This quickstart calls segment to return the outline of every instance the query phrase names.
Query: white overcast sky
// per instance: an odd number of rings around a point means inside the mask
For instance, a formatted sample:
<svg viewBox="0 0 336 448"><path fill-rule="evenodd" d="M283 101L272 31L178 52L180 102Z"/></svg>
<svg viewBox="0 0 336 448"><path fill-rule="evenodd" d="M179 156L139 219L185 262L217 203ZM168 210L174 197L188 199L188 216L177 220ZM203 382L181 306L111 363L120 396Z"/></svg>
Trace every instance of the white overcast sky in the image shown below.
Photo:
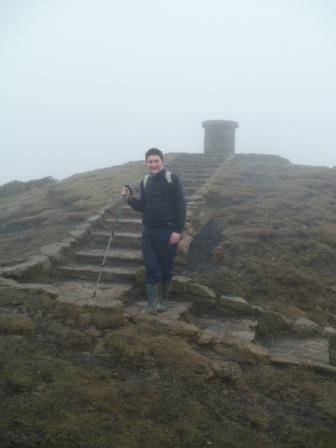
<svg viewBox="0 0 336 448"><path fill-rule="evenodd" d="M0 0L0 184L16 179L27 180L50 175L60 180L72 174L140 159L149 147L156 146L167 152L200 152L203 148L202 120L225 119L238 121L236 151L276 154L288 158L294 163L336 166L336 0L42 0Z"/></svg>

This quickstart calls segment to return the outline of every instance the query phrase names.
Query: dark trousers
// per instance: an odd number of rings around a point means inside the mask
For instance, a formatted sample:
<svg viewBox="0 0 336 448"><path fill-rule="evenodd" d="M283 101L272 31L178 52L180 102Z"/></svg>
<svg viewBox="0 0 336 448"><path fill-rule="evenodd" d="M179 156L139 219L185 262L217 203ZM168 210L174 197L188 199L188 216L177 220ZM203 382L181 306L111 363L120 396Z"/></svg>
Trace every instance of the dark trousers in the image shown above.
<svg viewBox="0 0 336 448"><path fill-rule="evenodd" d="M169 245L169 238L173 230L172 224L167 224L160 227L150 228L145 226L142 235L142 247L144 262L146 270L146 283L152 284L156 284L163 281L170 281L173 275L172 271L173 269L174 259L177 248L177 244L173 245Z"/></svg>

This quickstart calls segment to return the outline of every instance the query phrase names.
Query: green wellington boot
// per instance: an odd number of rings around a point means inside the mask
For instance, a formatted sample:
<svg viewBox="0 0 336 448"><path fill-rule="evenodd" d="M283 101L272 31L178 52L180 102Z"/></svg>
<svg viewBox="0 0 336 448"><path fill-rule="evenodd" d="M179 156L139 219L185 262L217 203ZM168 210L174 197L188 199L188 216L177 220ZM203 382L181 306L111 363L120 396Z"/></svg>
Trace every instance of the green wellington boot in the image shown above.
<svg viewBox="0 0 336 448"><path fill-rule="evenodd" d="M157 309L157 310L160 314L168 309L168 300L169 294L171 287L171 281L169 280L167 281L163 281L161 285L159 301Z"/></svg>
<svg viewBox="0 0 336 448"><path fill-rule="evenodd" d="M145 313L152 314L156 314L156 309L159 292L159 284L146 284L147 300L147 304L144 310Z"/></svg>

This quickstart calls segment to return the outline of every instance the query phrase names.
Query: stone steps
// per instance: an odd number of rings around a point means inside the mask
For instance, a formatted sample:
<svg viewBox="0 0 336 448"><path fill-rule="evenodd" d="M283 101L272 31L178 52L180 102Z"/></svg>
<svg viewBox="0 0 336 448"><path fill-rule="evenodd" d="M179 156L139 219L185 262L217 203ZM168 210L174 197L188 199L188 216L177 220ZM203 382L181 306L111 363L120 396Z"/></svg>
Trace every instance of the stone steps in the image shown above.
<svg viewBox="0 0 336 448"><path fill-rule="evenodd" d="M141 219L141 213L134 211L129 205L125 204L122 208L120 212L120 219ZM112 219L113 222L115 219L114 215L111 219Z"/></svg>
<svg viewBox="0 0 336 448"><path fill-rule="evenodd" d="M140 218L135 218L121 217L118 221L116 228L117 230L121 230L121 229L125 232L139 232L141 231L142 221ZM109 218L105 220L105 226L103 227L109 226L110 229L114 224L115 223L115 219L111 218Z"/></svg>
<svg viewBox="0 0 336 448"><path fill-rule="evenodd" d="M138 268L142 263L142 252L136 249L114 248L111 243L111 247L107 255L105 263L106 266L128 266ZM101 265L105 254L105 249L85 249L74 252L74 260L79 264L86 264Z"/></svg>
<svg viewBox="0 0 336 448"><path fill-rule="evenodd" d="M115 226L115 211L106 214L104 218L89 233L86 237L81 240L80 245L67 259L63 259L62 264L56 268L55 281L60 279L60 288L64 292L63 297L67 296L69 301L71 294L79 300L84 300L88 290L94 288L103 260L105 252L112 230L115 230L101 279L101 287L108 286L110 295L114 297L128 291L135 282L135 272L142 265L141 238L142 223L141 214L135 211L125 203L121 209L118 221ZM166 169L180 175L187 201L195 192L214 172L218 165L217 159L208 158L201 154L190 154L186 153L178 156L172 155ZM133 179L128 182L134 190L134 195L139 196L140 179Z"/></svg>
<svg viewBox="0 0 336 448"><path fill-rule="evenodd" d="M73 278L79 280L89 280L93 281L97 280L101 267L94 265L62 265L57 267L58 273L67 278ZM109 282L130 283L135 281L135 276L137 269L136 267L124 266L115 267L105 266L103 270L102 278L104 282Z"/></svg>
<svg viewBox="0 0 336 448"><path fill-rule="evenodd" d="M116 232L112 240L111 245L116 248L127 248L140 249L140 239L141 235L140 232ZM108 242L110 237L110 232L102 231L96 231L91 233L90 237L90 241L88 241L91 246L96 245L99 247L107 247Z"/></svg>

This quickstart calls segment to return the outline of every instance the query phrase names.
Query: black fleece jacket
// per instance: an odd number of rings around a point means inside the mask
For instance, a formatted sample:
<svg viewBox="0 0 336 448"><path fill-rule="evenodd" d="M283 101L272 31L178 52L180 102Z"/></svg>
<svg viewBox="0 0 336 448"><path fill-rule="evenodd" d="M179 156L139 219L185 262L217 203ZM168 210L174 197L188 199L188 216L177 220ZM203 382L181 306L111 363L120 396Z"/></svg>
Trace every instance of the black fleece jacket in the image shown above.
<svg viewBox="0 0 336 448"><path fill-rule="evenodd" d="M143 213L142 219L145 226L152 227L158 227L169 223L173 224L173 231L180 233L184 230L186 213L186 206L184 194L179 178L172 173L172 184L166 180L165 170L161 170L158 174L148 176L145 188L143 179L140 184L140 198L132 198L128 200L128 204L135 210Z"/></svg>

